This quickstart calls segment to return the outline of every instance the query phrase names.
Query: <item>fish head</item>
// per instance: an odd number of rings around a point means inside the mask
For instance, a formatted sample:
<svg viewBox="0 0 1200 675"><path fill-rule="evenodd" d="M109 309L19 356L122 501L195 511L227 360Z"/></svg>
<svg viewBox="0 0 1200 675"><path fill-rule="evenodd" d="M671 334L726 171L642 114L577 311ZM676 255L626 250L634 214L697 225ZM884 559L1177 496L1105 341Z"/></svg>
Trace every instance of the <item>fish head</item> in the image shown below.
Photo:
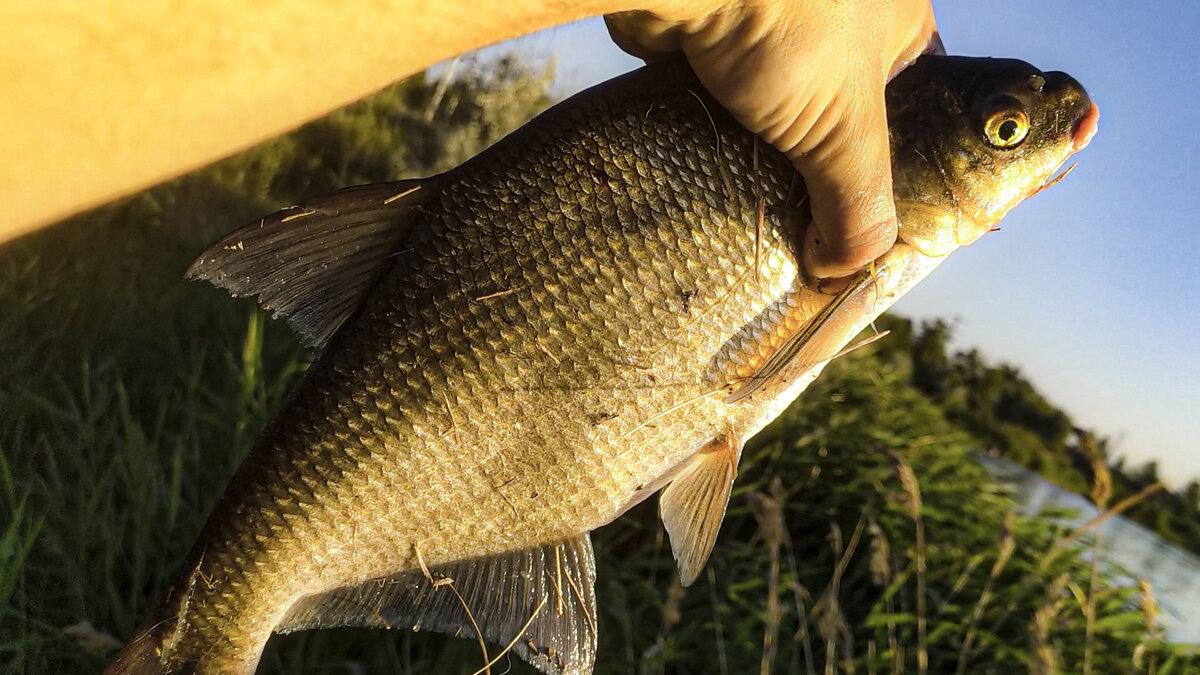
<svg viewBox="0 0 1200 675"><path fill-rule="evenodd" d="M887 93L900 239L926 255L943 256L989 232L1012 207L1044 188L1057 169L1074 153L1086 146L1095 132L1099 111L1081 84L1064 72L1043 72L1020 60L926 55L896 77Z"/></svg>

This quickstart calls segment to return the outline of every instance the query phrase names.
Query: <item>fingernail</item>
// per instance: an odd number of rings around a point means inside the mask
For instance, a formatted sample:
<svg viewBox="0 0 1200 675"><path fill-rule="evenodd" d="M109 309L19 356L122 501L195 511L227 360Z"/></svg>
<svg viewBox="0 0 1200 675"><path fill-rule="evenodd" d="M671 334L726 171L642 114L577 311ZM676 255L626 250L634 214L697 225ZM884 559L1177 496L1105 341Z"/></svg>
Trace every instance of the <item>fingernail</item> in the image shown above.
<svg viewBox="0 0 1200 675"><path fill-rule="evenodd" d="M803 250L803 261L808 277L817 279L839 278L854 274L864 268L874 259L885 253L895 244L895 226L886 223L852 237L853 244L849 246L846 239L827 239L814 224L810 224L805 234ZM887 238L887 233L891 233L891 238Z"/></svg>
<svg viewBox="0 0 1200 675"><path fill-rule="evenodd" d="M853 274L848 276L826 278L821 278L817 280L816 285L817 291L822 294L829 295L835 295L844 290L853 278Z"/></svg>
<svg viewBox="0 0 1200 675"><path fill-rule="evenodd" d="M833 262L828 261L829 253L835 249L834 245L822 235L814 224L810 224L804 238L802 255L805 271L810 278L821 279L840 278L858 271L862 266L846 265L843 261Z"/></svg>

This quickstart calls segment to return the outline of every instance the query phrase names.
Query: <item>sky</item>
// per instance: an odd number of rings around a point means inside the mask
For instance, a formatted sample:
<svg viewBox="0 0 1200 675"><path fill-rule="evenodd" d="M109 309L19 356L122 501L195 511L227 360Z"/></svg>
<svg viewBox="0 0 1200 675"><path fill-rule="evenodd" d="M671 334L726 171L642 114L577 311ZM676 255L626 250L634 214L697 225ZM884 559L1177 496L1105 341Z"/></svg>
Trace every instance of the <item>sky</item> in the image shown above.
<svg viewBox="0 0 1200 675"><path fill-rule="evenodd" d="M978 348L991 363L1011 363L1077 422L1109 438L1114 458L1124 456L1131 467L1157 460L1160 475L1175 487L1200 476L1200 142L1200 58L1194 46L1200 27L1200 1L1164 0L1150 5L1108 0L1015 0L999 4L977 0L947 0L934 3L941 34L949 54L1021 58L1044 70L1065 70L1085 85L1101 110L1099 132L1089 147L1074 158L1080 164L1068 178L1017 208L1002 222L1002 229L959 251L897 305L894 311L918 319L942 317L954 322L955 349ZM593 19L522 38L519 49L556 60L555 94L562 96L640 65L611 45L600 19Z"/></svg>

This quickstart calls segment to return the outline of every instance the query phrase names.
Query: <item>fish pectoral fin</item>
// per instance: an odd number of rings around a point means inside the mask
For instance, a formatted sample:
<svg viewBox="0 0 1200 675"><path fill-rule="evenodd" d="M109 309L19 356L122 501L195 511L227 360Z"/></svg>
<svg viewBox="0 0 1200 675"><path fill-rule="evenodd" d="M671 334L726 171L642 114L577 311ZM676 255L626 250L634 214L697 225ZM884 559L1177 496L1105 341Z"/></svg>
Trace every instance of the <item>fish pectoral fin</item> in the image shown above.
<svg viewBox="0 0 1200 675"><path fill-rule="evenodd" d="M793 363L799 364L802 370L819 365L833 358L858 331L858 319L871 311L877 298L876 285L883 281L878 277L891 273L889 266L873 271L863 271L815 315L806 322L802 328L786 340L752 376L745 380L725 399L725 403L733 403L748 397L761 389Z"/></svg>
<svg viewBox="0 0 1200 675"><path fill-rule="evenodd" d="M596 651L595 563L589 536L585 534L562 541L504 554L429 567L433 583L418 569L304 597L295 604L275 630L280 633L340 626L361 626L427 630L474 638L477 625L485 640L512 650L543 673L591 675ZM488 650L493 659L501 652Z"/></svg>
<svg viewBox="0 0 1200 675"><path fill-rule="evenodd" d="M686 587L695 581L709 558L727 507L741 451L741 443L730 434L718 438L690 459L687 464L660 495L660 515L667 531L682 583Z"/></svg>
<svg viewBox="0 0 1200 675"><path fill-rule="evenodd" d="M427 180L410 180L349 188L277 212L237 230L204 252L187 270L185 278L206 280L236 296L255 296L261 307L272 311L274 317L285 317L302 341L318 350L359 305L388 258L398 251L419 214L418 207L430 190L421 188Z"/></svg>

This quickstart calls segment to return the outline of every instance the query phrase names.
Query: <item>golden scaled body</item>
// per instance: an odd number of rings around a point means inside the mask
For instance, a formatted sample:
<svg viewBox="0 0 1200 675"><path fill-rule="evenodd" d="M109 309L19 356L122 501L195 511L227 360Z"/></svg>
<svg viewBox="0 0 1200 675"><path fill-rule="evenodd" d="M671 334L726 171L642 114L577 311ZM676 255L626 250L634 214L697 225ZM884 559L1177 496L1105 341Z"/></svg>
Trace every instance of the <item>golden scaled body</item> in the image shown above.
<svg viewBox="0 0 1200 675"><path fill-rule="evenodd" d="M273 631L337 625L419 626L482 635L515 651L545 672L590 673L595 649L590 533L664 486L662 512L685 582L700 572L720 523L742 443L778 414L857 331L933 268L949 250L925 255L931 227L952 227L948 241L966 244L982 226L963 206L984 204L985 191L954 194L941 166L912 169L896 198L933 219L905 223L915 243L900 241L874 268L836 296L820 293L800 269L799 243L810 218L803 183L785 158L738 126L681 64L663 64L599 87L551 110L474 160L431 179L352 189L280 213L230 236L199 259L192 273L238 293L253 294L288 318L321 354L229 486L171 592L113 667L113 672L251 672ZM1041 184L1072 149L1090 104L1076 83L1064 77L1041 107L1069 108L1072 126L1048 132L1022 161ZM935 111L910 141L894 137L919 119L893 121L893 153L898 163L944 149L926 143L925 134L955 138L973 125L962 111ZM899 95L961 84L971 67L934 64L932 73L899 85ZM983 70L1000 83L1029 77L994 64Z"/></svg>

